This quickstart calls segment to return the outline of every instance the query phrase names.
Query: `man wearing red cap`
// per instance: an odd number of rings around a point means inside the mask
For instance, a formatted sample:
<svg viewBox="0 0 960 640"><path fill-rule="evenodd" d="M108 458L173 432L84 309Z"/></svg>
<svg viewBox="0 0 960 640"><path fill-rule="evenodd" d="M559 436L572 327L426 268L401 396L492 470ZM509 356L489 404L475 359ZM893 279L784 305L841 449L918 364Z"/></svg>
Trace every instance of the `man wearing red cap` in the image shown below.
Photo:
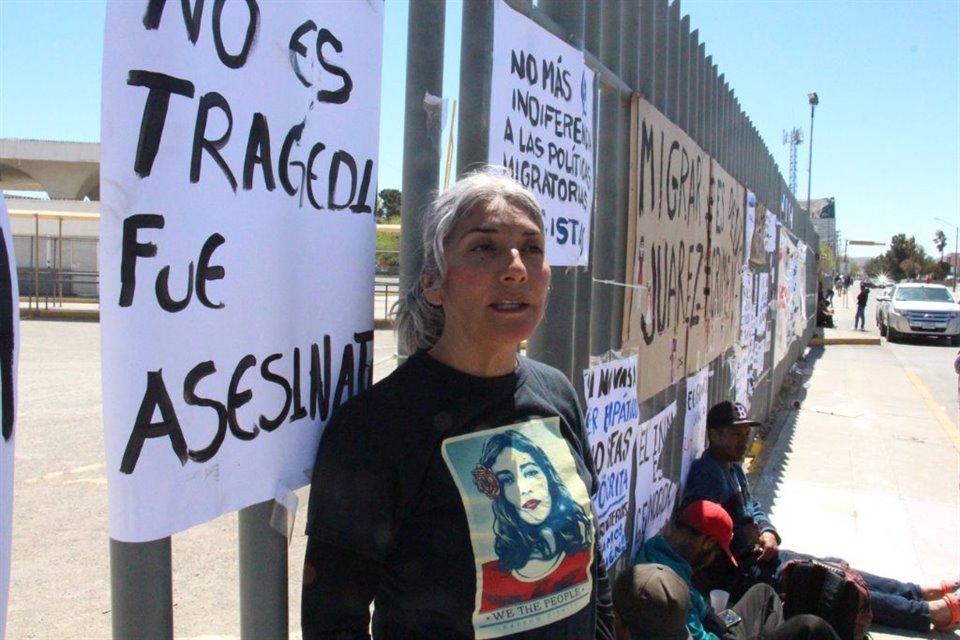
<svg viewBox="0 0 960 640"><path fill-rule="evenodd" d="M638 555L638 563L658 563L669 567L683 580L690 592L690 603L687 615L687 627L692 640L707 640L753 638L772 640L839 640L832 628L820 618L810 615L798 615L784 622L781 602L777 594L768 584L758 584L751 588L731 608L739 620L732 624L725 623L716 611L712 611L708 602L691 584L693 572L713 562L723 552L728 562L737 565L729 546L733 538L733 522L722 506L716 503L702 500L690 503L682 511L668 534L655 536L644 544Z"/></svg>
<svg viewBox="0 0 960 640"><path fill-rule="evenodd" d="M716 588L728 590L734 599L756 583L772 584L778 591L784 591L779 569L790 559L813 557L780 548L781 538L759 503L752 497L741 462L750 445L753 427L762 423L750 419L746 408L740 403L724 401L712 406L707 415L708 449L692 464L686 482L682 504L692 504L706 500L722 505L735 524L731 550L737 561L734 566L726 562L714 562L699 568L694 580L697 586L704 590ZM940 585L925 587L860 571L869 590L874 623L899 628L928 632L932 623L935 630L943 631L953 628L960 620L960 594L954 592L960 585L954 581L945 581Z"/></svg>

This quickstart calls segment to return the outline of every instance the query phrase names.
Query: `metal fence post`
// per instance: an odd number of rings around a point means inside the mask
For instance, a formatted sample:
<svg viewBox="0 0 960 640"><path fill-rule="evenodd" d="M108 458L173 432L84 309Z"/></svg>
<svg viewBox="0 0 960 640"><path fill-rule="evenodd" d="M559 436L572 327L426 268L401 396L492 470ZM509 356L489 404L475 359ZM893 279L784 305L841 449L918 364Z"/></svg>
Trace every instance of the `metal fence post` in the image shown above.
<svg viewBox="0 0 960 640"><path fill-rule="evenodd" d="M167 537L156 541L141 543L129 543L110 539L112 634L113 640L138 640L145 637L156 639L173 639L172 571L171 564L171 539Z"/></svg>
<svg viewBox="0 0 960 640"><path fill-rule="evenodd" d="M271 527L271 518L275 502L270 500L240 509L238 522L239 540L240 608L241 636L242 640L285 640L288 636L289 618L287 536Z"/></svg>
<svg viewBox="0 0 960 640"><path fill-rule="evenodd" d="M437 130L432 131L424 101L425 95L441 96L443 89L443 67L445 24L445 0L413 0L409 6L408 23L402 188L403 223L401 227L400 288L401 292L418 279L422 265L421 235L423 214L438 183L442 140L439 116L434 121ZM403 360L408 354L398 344L398 359Z"/></svg>

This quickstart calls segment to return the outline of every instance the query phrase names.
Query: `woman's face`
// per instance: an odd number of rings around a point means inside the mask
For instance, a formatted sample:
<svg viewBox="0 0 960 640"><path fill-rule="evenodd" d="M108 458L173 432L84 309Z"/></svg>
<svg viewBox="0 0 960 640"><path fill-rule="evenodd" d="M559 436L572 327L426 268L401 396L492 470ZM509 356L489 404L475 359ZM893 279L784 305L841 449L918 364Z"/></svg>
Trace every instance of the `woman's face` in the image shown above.
<svg viewBox="0 0 960 640"><path fill-rule="evenodd" d="M505 498L517 511L521 519L531 525L541 524L548 518L552 505L552 501L547 478L543 470L529 454L507 447L498 456L494 462L492 469L498 480Z"/></svg>
<svg viewBox="0 0 960 640"><path fill-rule="evenodd" d="M422 276L426 297L431 304L442 306L445 318L442 335L434 349L434 355L454 366L468 366L474 362L508 361L511 371L515 363L516 346L533 333L544 312L550 279L550 268L545 256L545 238L539 228L527 214L510 205L494 210L478 207L458 223L444 244L446 271L443 283L438 286L428 274Z"/></svg>

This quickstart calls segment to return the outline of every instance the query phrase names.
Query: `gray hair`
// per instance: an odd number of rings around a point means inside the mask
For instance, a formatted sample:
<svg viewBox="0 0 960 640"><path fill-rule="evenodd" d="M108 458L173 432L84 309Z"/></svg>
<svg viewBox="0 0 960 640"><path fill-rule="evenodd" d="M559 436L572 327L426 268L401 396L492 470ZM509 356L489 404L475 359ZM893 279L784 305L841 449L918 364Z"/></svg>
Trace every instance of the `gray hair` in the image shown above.
<svg viewBox="0 0 960 640"><path fill-rule="evenodd" d="M511 206L517 208L529 216L543 233L544 225L541 208L533 194L510 176L507 169L495 167L485 167L462 178L446 191L435 198L424 215L422 227L422 248L423 260L421 272L430 275L437 287L443 283L446 271L445 250L444 245L460 221L469 215L479 206L494 210ZM393 308L399 344L409 353L433 347L443 332L445 319L442 307L432 305L426 299L421 280L418 276L402 292Z"/></svg>

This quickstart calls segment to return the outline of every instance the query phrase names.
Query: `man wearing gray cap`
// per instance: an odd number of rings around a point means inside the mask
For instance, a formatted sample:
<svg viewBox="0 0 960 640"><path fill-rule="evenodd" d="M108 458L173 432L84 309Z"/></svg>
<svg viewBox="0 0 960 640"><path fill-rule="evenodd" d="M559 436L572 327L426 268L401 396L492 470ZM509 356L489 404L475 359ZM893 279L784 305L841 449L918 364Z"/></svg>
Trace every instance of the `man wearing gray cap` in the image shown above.
<svg viewBox="0 0 960 640"><path fill-rule="evenodd" d="M665 565L656 563L637 564L620 573L614 583L612 592L618 640L690 640L691 636L686 624L687 613L690 605L690 592L688 587L674 571Z"/></svg>

